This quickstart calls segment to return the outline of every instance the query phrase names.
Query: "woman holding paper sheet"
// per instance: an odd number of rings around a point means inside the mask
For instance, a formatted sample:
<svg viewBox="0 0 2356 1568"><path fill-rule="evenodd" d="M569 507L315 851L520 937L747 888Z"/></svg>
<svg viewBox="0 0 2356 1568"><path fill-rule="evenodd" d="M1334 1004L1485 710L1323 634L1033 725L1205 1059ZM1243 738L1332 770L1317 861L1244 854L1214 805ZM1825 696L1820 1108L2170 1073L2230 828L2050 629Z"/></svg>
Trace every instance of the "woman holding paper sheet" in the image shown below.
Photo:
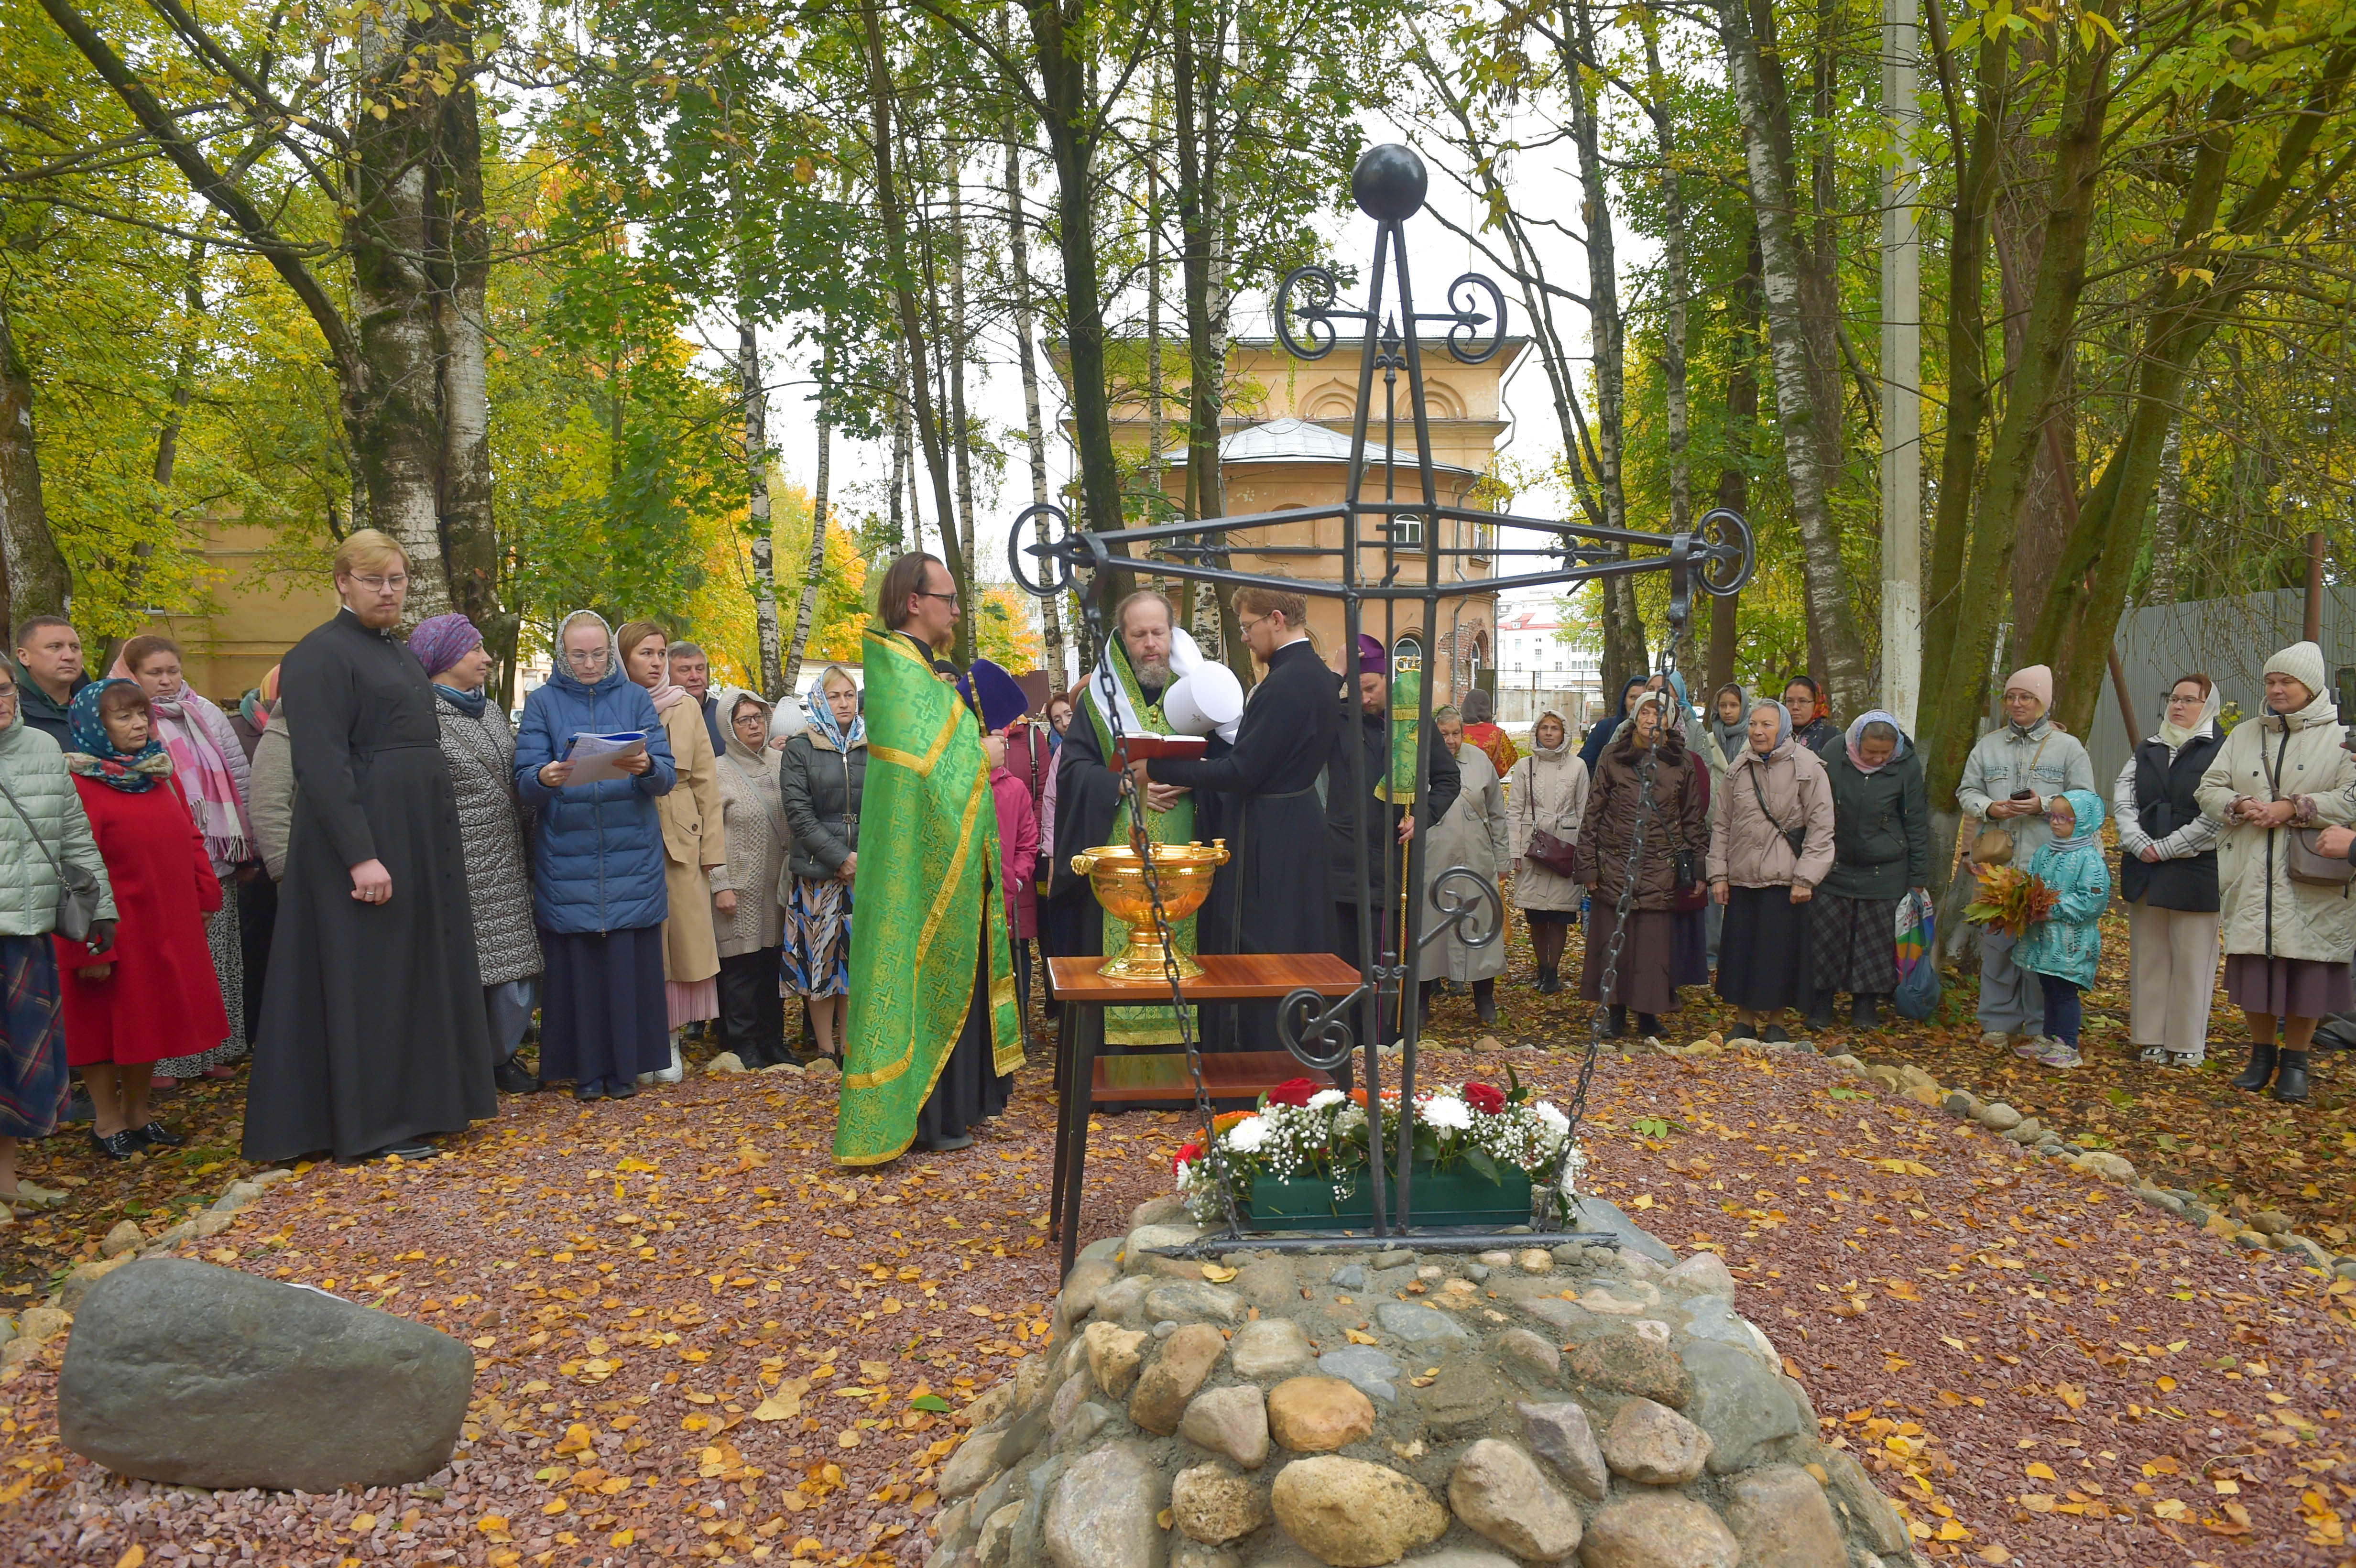
<svg viewBox="0 0 2356 1568"><path fill-rule="evenodd" d="M573 1079L576 1099L625 1098L636 1093L637 1074L665 1068L669 1058L662 927L669 909L663 835L657 802L673 788L677 773L669 743L647 690L626 678L605 621L583 610L566 618L560 630L555 667L549 680L528 696L517 742L515 771L519 798L534 813L533 905L544 959L540 1074L543 1082ZM644 733L647 749L618 763L626 777L575 783L566 753L575 734L609 735L631 731Z"/></svg>

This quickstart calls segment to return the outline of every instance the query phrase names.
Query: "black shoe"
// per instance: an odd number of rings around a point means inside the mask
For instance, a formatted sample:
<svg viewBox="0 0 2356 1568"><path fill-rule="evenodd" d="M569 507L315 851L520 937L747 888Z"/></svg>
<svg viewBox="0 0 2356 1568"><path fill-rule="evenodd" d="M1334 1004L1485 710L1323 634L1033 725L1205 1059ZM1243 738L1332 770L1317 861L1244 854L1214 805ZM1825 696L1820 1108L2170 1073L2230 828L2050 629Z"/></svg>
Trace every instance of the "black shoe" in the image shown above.
<svg viewBox="0 0 2356 1568"><path fill-rule="evenodd" d="M98 1135L93 1127L90 1135L92 1143L101 1152L112 1159L119 1160L127 1159L145 1147L137 1132L127 1128L112 1135Z"/></svg>
<svg viewBox="0 0 2356 1568"><path fill-rule="evenodd" d="M1804 1027L1814 1032L1821 1032L1835 1027L1836 1018L1829 1002L1818 1003L1804 1019Z"/></svg>
<svg viewBox="0 0 2356 1568"><path fill-rule="evenodd" d="M1625 1037L1628 1027L1626 1008L1619 1006L1612 1006L1607 1008L1605 1028L1601 1038L1607 1040L1618 1040Z"/></svg>
<svg viewBox="0 0 2356 1568"><path fill-rule="evenodd" d="M578 1102L591 1102L605 1098L606 1092L602 1081L592 1081L576 1082L573 1093Z"/></svg>
<svg viewBox="0 0 2356 1568"><path fill-rule="evenodd" d="M1472 987L1477 1021L1483 1025L1493 1025L1498 1019L1498 1010L1495 999L1494 978L1474 981Z"/></svg>
<svg viewBox="0 0 2356 1568"><path fill-rule="evenodd" d="M954 1152L970 1147L975 1141L969 1133L941 1138L918 1138L918 1147L930 1153Z"/></svg>
<svg viewBox="0 0 2356 1568"><path fill-rule="evenodd" d="M2253 1092L2264 1090L2273 1078L2277 1060L2278 1047L2272 1043L2252 1043L2249 1062L2244 1071L2230 1081L2233 1087Z"/></svg>
<svg viewBox="0 0 2356 1568"><path fill-rule="evenodd" d="M542 1086L537 1075L520 1065L511 1057L495 1067L495 1083L498 1092L512 1094L530 1094L538 1093Z"/></svg>
<svg viewBox="0 0 2356 1568"><path fill-rule="evenodd" d="M439 1151L433 1145L413 1139L405 1139L382 1147L371 1157L397 1157L405 1161L420 1161L435 1157Z"/></svg>
<svg viewBox="0 0 2356 1568"><path fill-rule="evenodd" d="M605 1091L607 1098L623 1100L634 1097L639 1089L635 1082L626 1077L611 1083Z"/></svg>
<svg viewBox="0 0 2356 1568"><path fill-rule="evenodd" d="M187 1143L186 1137L168 1129L159 1121L151 1118L144 1126L134 1130L144 1145L166 1147L180 1147Z"/></svg>
<svg viewBox="0 0 2356 1568"><path fill-rule="evenodd" d="M1790 1043L1790 1037L1782 1025L1771 1024L1759 1030L1755 1037L1763 1043Z"/></svg>
<svg viewBox="0 0 2356 1568"><path fill-rule="evenodd" d="M1637 1017L1637 1030L1640 1035L1649 1037L1657 1037L1661 1031L1658 1017L1651 1014L1639 1013Z"/></svg>
<svg viewBox="0 0 2356 1568"><path fill-rule="evenodd" d="M2278 1062L2279 1070L2272 1090L2273 1098L2280 1102L2297 1104L2307 1102L2309 1097L2308 1065L2308 1051L2279 1051Z"/></svg>
<svg viewBox="0 0 2356 1568"><path fill-rule="evenodd" d="M1872 994L1857 994L1853 998L1851 1023L1853 1028L1860 1029L1874 1029L1881 1026L1877 997Z"/></svg>

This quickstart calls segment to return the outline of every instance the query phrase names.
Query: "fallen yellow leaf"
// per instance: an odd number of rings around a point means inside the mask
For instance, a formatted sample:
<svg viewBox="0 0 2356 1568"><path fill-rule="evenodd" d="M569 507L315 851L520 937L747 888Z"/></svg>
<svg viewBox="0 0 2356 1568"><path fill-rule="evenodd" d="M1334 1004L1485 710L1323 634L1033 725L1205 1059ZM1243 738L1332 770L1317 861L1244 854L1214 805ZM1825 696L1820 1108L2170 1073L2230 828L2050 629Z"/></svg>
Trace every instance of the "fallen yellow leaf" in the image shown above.
<svg viewBox="0 0 2356 1568"><path fill-rule="evenodd" d="M752 1413L755 1420L765 1423L779 1421L798 1416L801 1411L801 1402L809 1386L809 1379L792 1379L781 1383L766 1397Z"/></svg>
<svg viewBox="0 0 2356 1568"><path fill-rule="evenodd" d="M1234 1268L1205 1261L1201 1266L1202 1275L1207 1280L1215 1284L1224 1284L1237 1277L1237 1271Z"/></svg>
<svg viewBox="0 0 2356 1568"><path fill-rule="evenodd" d="M486 1533L503 1532L509 1530L509 1521L507 1517L497 1514L487 1514L477 1521L476 1529Z"/></svg>
<svg viewBox="0 0 2356 1568"><path fill-rule="evenodd" d="M1353 1328L1345 1330L1346 1339L1352 1343L1365 1345L1375 1345L1379 1342L1374 1335Z"/></svg>
<svg viewBox="0 0 2356 1568"><path fill-rule="evenodd" d="M618 1548L629 1546L634 1541L634 1530L626 1528L609 1537L609 1545Z"/></svg>
<svg viewBox="0 0 2356 1568"><path fill-rule="evenodd" d="M2056 1474L2051 1467L2042 1462L2029 1462L2025 1468L2025 1474L2031 1478L2051 1481L2057 1479Z"/></svg>
<svg viewBox="0 0 2356 1568"><path fill-rule="evenodd" d="M115 1568L141 1568L146 1560L144 1545L134 1542L117 1561Z"/></svg>

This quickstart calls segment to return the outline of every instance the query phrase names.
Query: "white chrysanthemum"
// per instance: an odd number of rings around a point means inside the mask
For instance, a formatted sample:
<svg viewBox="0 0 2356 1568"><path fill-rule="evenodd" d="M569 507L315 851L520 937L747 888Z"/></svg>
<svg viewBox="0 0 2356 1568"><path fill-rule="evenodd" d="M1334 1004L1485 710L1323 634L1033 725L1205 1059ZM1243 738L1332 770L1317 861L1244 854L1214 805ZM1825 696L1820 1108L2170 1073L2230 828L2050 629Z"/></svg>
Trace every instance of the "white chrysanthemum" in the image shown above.
<svg viewBox="0 0 2356 1568"><path fill-rule="evenodd" d="M1464 1101L1451 1096L1440 1096L1430 1100L1418 1108L1418 1119L1434 1127L1451 1130L1464 1130L1472 1125L1472 1111Z"/></svg>
<svg viewBox="0 0 2356 1568"><path fill-rule="evenodd" d="M1226 1133L1226 1142L1228 1148L1238 1153L1254 1153L1261 1148L1269 1137L1269 1128L1267 1120L1260 1116L1250 1116L1237 1123Z"/></svg>
<svg viewBox="0 0 2356 1568"><path fill-rule="evenodd" d="M1574 1142L1564 1151L1559 1187L1565 1200L1576 1200L1580 1194L1580 1182L1588 1161L1583 1150Z"/></svg>
<svg viewBox="0 0 2356 1568"><path fill-rule="evenodd" d="M1306 1107L1312 1110L1323 1110L1343 1102L1346 1097L1340 1090L1329 1088L1318 1091L1310 1097Z"/></svg>
<svg viewBox="0 0 2356 1568"><path fill-rule="evenodd" d="M1549 1101L1538 1100L1533 1106L1534 1112L1551 1132L1567 1133L1570 1125L1568 1116Z"/></svg>

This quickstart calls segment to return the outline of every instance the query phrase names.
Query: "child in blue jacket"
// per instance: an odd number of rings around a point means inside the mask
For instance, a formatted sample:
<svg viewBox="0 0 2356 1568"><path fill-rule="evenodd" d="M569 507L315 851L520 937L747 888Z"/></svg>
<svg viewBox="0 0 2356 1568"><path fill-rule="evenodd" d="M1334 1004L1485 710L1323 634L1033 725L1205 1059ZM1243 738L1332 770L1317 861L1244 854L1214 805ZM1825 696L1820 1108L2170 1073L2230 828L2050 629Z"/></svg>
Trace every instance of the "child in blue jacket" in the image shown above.
<svg viewBox="0 0 2356 1568"><path fill-rule="evenodd" d="M2111 882L2099 839L2104 810L2097 794L2074 788L2051 799L2047 813L2053 837L2034 853L2028 872L2060 896L2060 901L2045 917L2031 923L2015 948L2015 962L2023 972L2037 975L2043 989L2046 1029L2044 1037L2016 1047L2017 1052L2048 1066L2067 1069L2080 1066L2081 993L2094 982L2100 956L2099 918L2110 900Z"/></svg>

